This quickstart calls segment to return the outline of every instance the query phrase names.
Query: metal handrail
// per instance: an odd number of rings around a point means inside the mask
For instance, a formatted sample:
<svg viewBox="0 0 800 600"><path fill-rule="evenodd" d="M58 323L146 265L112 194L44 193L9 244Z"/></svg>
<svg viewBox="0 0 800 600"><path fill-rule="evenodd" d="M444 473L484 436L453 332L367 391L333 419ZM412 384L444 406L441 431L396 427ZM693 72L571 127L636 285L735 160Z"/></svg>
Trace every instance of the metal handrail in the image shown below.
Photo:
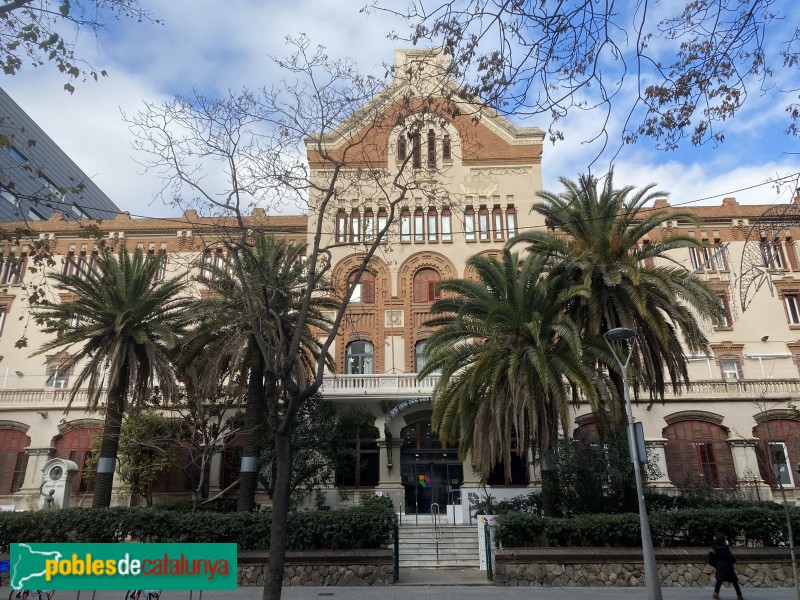
<svg viewBox="0 0 800 600"><path fill-rule="evenodd" d="M436 562L439 563L439 542L441 541L442 537L439 520L440 512L438 503L431 503L430 510L431 508L432 526L432 538L436 546Z"/></svg>

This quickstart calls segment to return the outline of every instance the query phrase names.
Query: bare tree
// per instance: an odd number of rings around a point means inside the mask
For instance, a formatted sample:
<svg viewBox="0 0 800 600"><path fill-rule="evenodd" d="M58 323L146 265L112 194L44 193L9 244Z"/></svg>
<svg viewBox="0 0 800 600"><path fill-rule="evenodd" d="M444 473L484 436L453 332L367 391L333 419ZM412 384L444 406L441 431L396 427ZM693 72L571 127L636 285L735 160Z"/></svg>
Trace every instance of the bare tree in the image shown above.
<svg viewBox="0 0 800 600"><path fill-rule="evenodd" d="M553 141L564 138L558 121L576 111L603 111L586 139L601 139L604 149L614 129L610 122L619 114L624 122L619 141L610 144L631 144L642 138L652 138L660 148L671 149L687 138L694 145L724 141L722 125L741 110L750 94L773 94L784 98L788 119L787 132L797 136L800 107L798 101L799 35L792 3L775 0L705 0L668 3L645 0L634 2L572 0L565 2L543 2L536 0L466 0L462 2L435 0L410 0L405 11L394 3L375 0L366 10L383 10L397 15L410 24L411 34L395 33L395 38L441 46L453 59L453 76L464 83L464 91L507 113L541 115L550 120L549 134Z"/></svg>
<svg viewBox="0 0 800 600"><path fill-rule="evenodd" d="M73 81L90 79L97 80L99 76L106 76L106 70L97 70L74 53L77 33L88 31L96 36L104 27L108 19L130 18L139 22L146 21L157 23L150 12L141 7L138 0L7 0L0 5L0 37L2 68L7 75L14 75L27 63L39 67L50 61L68 79L63 88L72 94L74 90ZM65 31L71 26L74 30L73 35L65 37Z"/></svg>
<svg viewBox="0 0 800 600"><path fill-rule="evenodd" d="M164 176L163 199L214 218L214 240L226 248L229 264L245 294L250 328L262 358L264 383L265 419L275 447L270 555L263 598L280 599L284 571L292 461L291 430L303 405L321 389L327 356L337 336L353 291L376 252L389 241L397 213L414 196L429 204L453 203L440 182L443 176L425 177L417 166L421 151L420 130L445 110L454 115L463 109L449 98L452 87L439 71L425 70L426 61L409 62L388 87L383 80L359 75L351 62L329 58L322 48L313 48L306 38L289 40L294 52L290 58L276 61L288 78L282 85L258 91L230 92L224 99L209 99L196 92L192 97L179 97L163 106L149 105L127 120L147 158L145 164ZM245 213L257 207L274 211L294 207L307 211L308 248L305 263L305 280L299 291L297 308L281 315L270 307L276 290L254 288L242 265L253 242L253 232L276 224L260 212ZM336 253L344 249L356 257L355 280L347 289L339 308L327 315L325 327L316 327L320 317L313 309L315 296L331 293L328 284ZM366 206L379 207L382 215L373 231L346 236L336 229L338 211L364 210ZM311 327L318 339L317 359L311 367L301 358L305 332ZM399 128L412 133L402 141L408 150L395 155L392 133Z"/></svg>

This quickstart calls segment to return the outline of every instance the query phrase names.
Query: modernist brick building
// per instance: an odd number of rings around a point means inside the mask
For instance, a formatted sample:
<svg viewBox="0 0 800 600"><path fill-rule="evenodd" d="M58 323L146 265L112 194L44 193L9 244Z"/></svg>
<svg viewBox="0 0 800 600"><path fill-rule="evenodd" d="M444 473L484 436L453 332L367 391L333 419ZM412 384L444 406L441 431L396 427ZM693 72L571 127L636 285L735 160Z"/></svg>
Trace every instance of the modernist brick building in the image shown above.
<svg viewBox="0 0 800 600"><path fill-rule="evenodd" d="M341 406L365 405L374 415L380 439L353 440L353 471L337 474L338 489L327 494L332 507L363 493L387 492L405 513L427 513L432 503L451 504L460 496L466 503L484 493L468 459L462 463L455 448L442 446L430 425L430 396L436 375L418 381L422 348L430 332L423 326L437 293L435 283L446 278L468 276L466 257L481 253L496 253L521 230L546 226L529 212L541 188L542 130L518 127L485 109L478 121L469 112L435 112L413 120L392 119L392 124L369 133L369 156L352 168L380 168L387 178L409 163L418 183L397 206L397 218L354 292L335 345L336 372L325 376L324 396ZM797 243L800 227L791 223L754 238L751 228L771 205L743 206L728 197L720 205L689 208L705 222L701 227L675 218L659 234L688 233L720 249L671 257L696 275L709 280L724 298L729 320L723 327L707 327L713 354L690 357L691 387L658 403L640 403L633 412L643 423L648 449L664 475L653 484L668 489L688 476L701 477L715 485L738 485L763 498L771 498L777 483L769 464L758 460L759 451L778 467L780 479L792 497L800 498L796 468L800 463L800 425L789 405L800 397L800 258ZM35 349L43 338L26 319L27 307L18 283L29 275L20 271L0 288L3 327L0 342L0 504L25 507L38 497L42 464L52 455L73 459L82 466L101 421L97 413L87 413L80 400L63 415L71 373L59 372L60 356L30 358L13 343L24 334ZM174 219L134 220L123 214L102 225L110 240L151 251L165 250L168 257L166 273L189 272L192 259L204 253L224 258L224 249L214 241L216 223L191 212ZM325 214L325 236L332 242L333 286L341 292L350 284L365 244L386 224L390 211L377 193L363 188L343 194ZM91 255L93 242L80 237L78 226L57 216L32 224L38 234L51 239L58 257ZM538 486L536 465L519 458L508 481L500 468L487 480L494 497L510 497ZM298 240L312 235L312 217L270 217L258 212L249 218L248 227L268 229ZM741 309L738 281L742 278L742 257L755 247L765 262L750 290L748 310ZM216 459L211 486L218 490L236 475L235 447ZM323 144L332 153L361 126L354 118ZM405 82L395 82L373 105L390 112ZM593 417L587 406L576 408L570 434L592 427ZM316 149L309 147L311 174L321 182L329 175ZM160 493L187 493L187 480L179 476L165 478ZM424 55L416 52L397 52L398 72ZM73 490L84 505L92 491L80 477ZM656 208L673 211L665 199ZM26 252L23 245L2 252ZM58 261L57 268L68 268L69 261Z"/></svg>

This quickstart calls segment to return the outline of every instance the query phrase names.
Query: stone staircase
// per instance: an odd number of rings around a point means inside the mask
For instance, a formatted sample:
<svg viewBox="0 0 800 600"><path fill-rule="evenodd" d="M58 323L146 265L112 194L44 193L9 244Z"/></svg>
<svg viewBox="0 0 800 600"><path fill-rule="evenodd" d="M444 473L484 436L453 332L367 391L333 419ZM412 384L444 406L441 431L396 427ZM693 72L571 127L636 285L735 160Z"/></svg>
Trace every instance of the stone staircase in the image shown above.
<svg viewBox="0 0 800 600"><path fill-rule="evenodd" d="M406 568L466 568L475 569L479 567L479 550L476 526L448 525L440 525L438 545L433 538L433 526L429 523L419 523L419 525L404 524L399 527L399 561L401 572Z"/></svg>

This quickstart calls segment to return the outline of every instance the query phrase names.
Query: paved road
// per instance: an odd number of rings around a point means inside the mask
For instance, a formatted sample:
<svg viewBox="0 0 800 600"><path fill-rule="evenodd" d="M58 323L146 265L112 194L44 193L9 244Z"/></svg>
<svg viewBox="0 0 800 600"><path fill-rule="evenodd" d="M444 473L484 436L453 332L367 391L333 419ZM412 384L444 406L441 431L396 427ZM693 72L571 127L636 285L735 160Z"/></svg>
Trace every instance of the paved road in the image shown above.
<svg viewBox="0 0 800 600"><path fill-rule="evenodd" d="M516 588L485 586L393 586L388 588L372 587L290 587L284 589L282 599L288 600L518 600L647 600L648 596L644 588L611 589L607 588ZM261 600L260 588L241 588L235 591L217 592L204 592L201 599L198 592L192 593L191 600ZM662 588L663 600L711 600L712 588ZM745 600L796 600L793 588L771 589L743 588ZM123 600L124 592L97 592L93 600ZM162 596L162 600L190 600L189 592L165 591ZM53 600L77 600L77 592L58 592ZM735 594L731 588L723 588L721 595L722 600L735 600ZM79 600L92 600L92 592L82 592ZM7 597L4 592L3 600Z"/></svg>

